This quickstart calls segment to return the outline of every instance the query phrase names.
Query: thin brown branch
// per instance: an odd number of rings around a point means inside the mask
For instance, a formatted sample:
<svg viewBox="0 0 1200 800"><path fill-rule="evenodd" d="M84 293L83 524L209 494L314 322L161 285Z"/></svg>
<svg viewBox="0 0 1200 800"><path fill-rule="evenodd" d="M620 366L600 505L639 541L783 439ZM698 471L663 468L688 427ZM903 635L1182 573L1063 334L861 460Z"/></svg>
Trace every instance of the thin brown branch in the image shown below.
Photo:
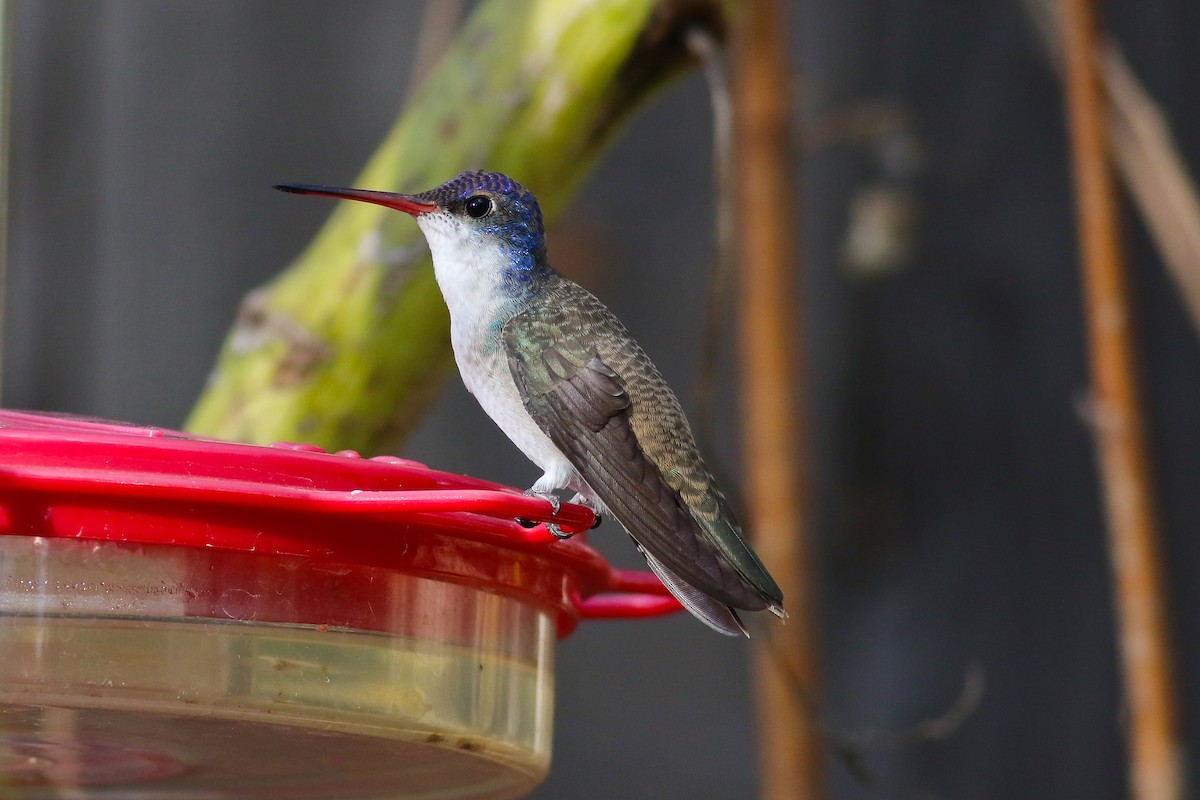
<svg viewBox="0 0 1200 800"><path fill-rule="evenodd" d="M787 674L794 673L813 695L818 691L818 639L815 609L815 559L807 544L808 497L802 447L804 419L797 310L802 307L795 283L798 260L794 211L799 196L791 170L789 86L783 2L763 0L746 4L737 37L734 95L737 145L741 326L742 402L746 502L756 547L782 588L790 619L774 632L788 666L784 670L766 646L755 650L760 736L761 797L771 800L814 800L823 796L821 739L791 691Z"/></svg>
<svg viewBox="0 0 1200 800"><path fill-rule="evenodd" d="M1186 166L1172 138L1170 128L1162 112L1139 82L1115 44L1111 43L1104 50L1100 70L1112 104L1110 125L1112 149L1117 165L1139 208L1171 276L1174 280L1195 327L1200 333L1200 202Z"/></svg>
<svg viewBox="0 0 1200 800"><path fill-rule="evenodd" d="M1082 266L1082 277L1096 422L1094 426L1106 505L1120 651L1130 715L1129 778L1134 800L1180 800L1183 791L1175 713L1176 696L1171 673L1172 653L1167 626L1159 542L1151 497L1150 478L1136 384L1127 282L1118 234L1117 204L1107 150L1108 112L1095 66L1100 38L1093 0L1062 0L1067 99Z"/></svg>
<svg viewBox="0 0 1200 800"><path fill-rule="evenodd" d="M1175 282L1194 325L1200 333L1200 197L1174 139L1167 119L1132 70L1115 42L1110 41L1094 55L1094 66L1098 70L1109 98L1109 143L1114 161L1144 221L1170 275ZM1057 0L1022 0L1052 60L1061 73L1063 67L1063 17Z"/></svg>

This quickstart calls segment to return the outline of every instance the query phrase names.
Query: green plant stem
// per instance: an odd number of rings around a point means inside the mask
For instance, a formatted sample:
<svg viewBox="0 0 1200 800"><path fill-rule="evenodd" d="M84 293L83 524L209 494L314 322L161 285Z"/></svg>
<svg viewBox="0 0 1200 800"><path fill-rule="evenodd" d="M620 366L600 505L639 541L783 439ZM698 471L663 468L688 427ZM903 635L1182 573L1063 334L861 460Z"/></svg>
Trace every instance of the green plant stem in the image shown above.
<svg viewBox="0 0 1200 800"><path fill-rule="evenodd" d="M223 347L211 379L185 425L193 433L248 442L302 441L330 449L374 450L395 445L428 404L449 364L448 320L419 231L407 216L362 203L341 203L306 251L271 283L248 296ZM687 28L699 24L722 36L727 3L656 0L540 0L488 0L477 8L353 185L388 191L422 191L467 169L484 168L510 173L537 194L549 221L562 209L620 123L644 98L692 63L684 40Z"/></svg>

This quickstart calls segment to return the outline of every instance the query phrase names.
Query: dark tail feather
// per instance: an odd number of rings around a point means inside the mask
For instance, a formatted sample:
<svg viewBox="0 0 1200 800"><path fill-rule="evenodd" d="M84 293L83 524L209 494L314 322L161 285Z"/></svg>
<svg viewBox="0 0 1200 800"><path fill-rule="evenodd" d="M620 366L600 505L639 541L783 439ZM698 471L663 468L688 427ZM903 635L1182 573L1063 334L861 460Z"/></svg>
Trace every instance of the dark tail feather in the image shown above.
<svg viewBox="0 0 1200 800"><path fill-rule="evenodd" d="M731 636L744 636L749 638L749 634L733 608L709 597L683 581L660 562L639 546L650 568L679 602L694 616L719 633Z"/></svg>

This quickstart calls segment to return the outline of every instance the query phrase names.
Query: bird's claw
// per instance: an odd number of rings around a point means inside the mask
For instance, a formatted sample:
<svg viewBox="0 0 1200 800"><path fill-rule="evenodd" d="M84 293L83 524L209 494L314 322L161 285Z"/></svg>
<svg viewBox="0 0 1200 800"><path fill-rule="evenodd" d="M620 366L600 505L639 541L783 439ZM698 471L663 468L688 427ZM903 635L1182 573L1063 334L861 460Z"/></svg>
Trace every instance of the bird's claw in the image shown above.
<svg viewBox="0 0 1200 800"><path fill-rule="evenodd" d="M548 501L551 505L551 515L557 515L561 508L561 501L557 496L551 493L538 491L535 487L524 491L524 496L535 497ZM547 522L545 527L554 537L560 540L571 538L574 534L563 531L557 523ZM538 524L526 518L519 517L514 520L524 528L533 528Z"/></svg>
<svg viewBox="0 0 1200 800"><path fill-rule="evenodd" d="M561 507L561 502L559 498L552 493L539 491L533 487L524 491L524 496L535 497L551 502L551 508L552 514L557 515Z"/></svg>

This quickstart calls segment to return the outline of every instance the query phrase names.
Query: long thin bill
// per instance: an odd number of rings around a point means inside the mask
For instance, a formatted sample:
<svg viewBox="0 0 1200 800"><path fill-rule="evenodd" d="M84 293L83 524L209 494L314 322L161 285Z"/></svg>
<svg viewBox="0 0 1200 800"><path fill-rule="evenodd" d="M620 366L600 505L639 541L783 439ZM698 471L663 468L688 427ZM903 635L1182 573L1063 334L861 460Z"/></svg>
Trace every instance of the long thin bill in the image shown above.
<svg viewBox="0 0 1200 800"><path fill-rule="evenodd" d="M432 212L437 209L436 204L423 202L410 195L361 189L302 184L279 184L273 188L292 193L355 200L379 205L404 212L414 216Z"/></svg>

